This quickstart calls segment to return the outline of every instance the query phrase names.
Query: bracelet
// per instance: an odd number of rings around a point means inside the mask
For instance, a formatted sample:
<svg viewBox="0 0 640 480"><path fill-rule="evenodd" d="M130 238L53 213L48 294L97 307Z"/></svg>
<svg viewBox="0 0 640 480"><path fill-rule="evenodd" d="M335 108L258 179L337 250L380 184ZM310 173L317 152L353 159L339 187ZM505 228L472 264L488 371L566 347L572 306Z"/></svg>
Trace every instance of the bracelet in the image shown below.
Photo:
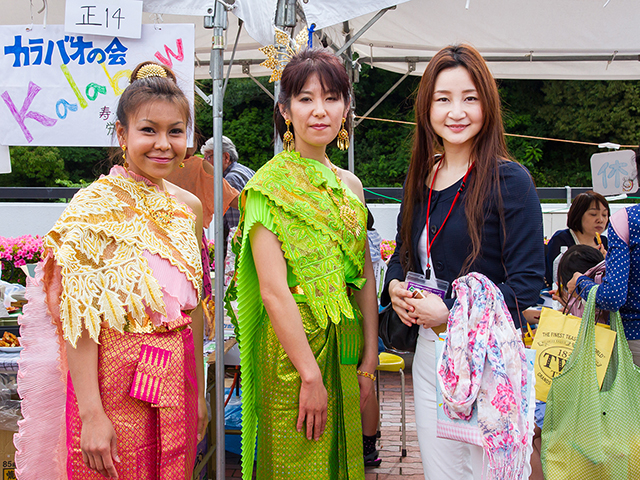
<svg viewBox="0 0 640 480"><path fill-rule="evenodd" d="M365 371L359 370L356 371L357 375L369 378L370 379L373 381L375 381L377 377L374 375Z"/></svg>

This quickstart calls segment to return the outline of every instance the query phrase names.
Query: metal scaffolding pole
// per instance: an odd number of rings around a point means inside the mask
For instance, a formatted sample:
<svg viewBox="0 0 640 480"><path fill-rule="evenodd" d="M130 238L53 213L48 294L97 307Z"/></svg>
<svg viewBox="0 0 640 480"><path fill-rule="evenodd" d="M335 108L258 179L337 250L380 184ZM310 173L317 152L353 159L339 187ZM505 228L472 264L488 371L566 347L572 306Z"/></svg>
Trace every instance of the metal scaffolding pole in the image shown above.
<svg viewBox="0 0 640 480"><path fill-rule="evenodd" d="M296 0L278 0L276 5L275 20L275 26L280 29L289 28L293 29L296 24ZM278 135L274 123L274 155L276 155L283 150L282 138ZM277 104L280 91L280 81L276 81L274 84L274 109ZM278 46L281 55L282 53L282 47Z"/></svg>
<svg viewBox="0 0 640 480"><path fill-rule="evenodd" d="M213 82L213 90L212 94L213 104L214 204L215 231L214 235L215 249L215 265L219 268L224 265L224 246L225 240L223 230L223 154L222 147L223 93L224 77L223 73L224 59L224 31L227 27L227 13L224 5L220 0L215 0L213 23L213 32L210 63L210 71ZM216 403L216 479L225 480L225 426L224 403L224 305L223 301L224 293L224 269L215 273L215 323L216 327L215 336L216 348L215 353L216 363L215 367Z"/></svg>

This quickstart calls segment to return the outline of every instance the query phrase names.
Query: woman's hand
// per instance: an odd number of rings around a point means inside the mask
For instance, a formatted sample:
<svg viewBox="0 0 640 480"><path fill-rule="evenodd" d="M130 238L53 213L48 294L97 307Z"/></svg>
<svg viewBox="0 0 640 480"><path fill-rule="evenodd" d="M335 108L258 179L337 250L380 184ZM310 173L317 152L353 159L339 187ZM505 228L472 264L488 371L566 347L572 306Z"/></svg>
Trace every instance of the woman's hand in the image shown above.
<svg viewBox="0 0 640 480"><path fill-rule="evenodd" d="M528 308L522 312L522 314L525 318L528 323L531 324L538 324L539 322L540 316L541 314L541 310L534 308Z"/></svg>
<svg viewBox="0 0 640 480"><path fill-rule="evenodd" d="M406 289L406 283L393 279L389 285L389 294L393 308L398 315L401 321L406 325L410 327L416 323L414 319L408 313L413 312L414 307L407 302L407 300L412 298L412 293Z"/></svg>
<svg viewBox="0 0 640 480"><path fill-rule="evenodd" d="M602 253L603 257L605 257L606 259L607 251L603 244L599 244L596 248Z"/></svg>
<svg viewBox="0 0 640 480"><path fill-rule="evenodd" d="M299 414L296 427L298 432L301 432L306 423L306 436L308 440L313 439L317 441L324 432L326 424L327 418L328 399L327 392L322 380L321 375L311 381L302 381L299 396Z"/></svg>
<svg viewBox="0 0 640 480"><path fill-rule="evenodd" d="M113 462L120 462L117 452L117 440L116 433L111 422L104 412L102 412L91 417L82 419L82 428L81 432L80 445L84 463L89 468L96 471L106 478L118 479L118 474Z"/></svg>
<svg viewBox="0 0 640 480"><path fill-rule="evenodd" d="M447 322L449 314L449 309L440 297L435 294L429 293L423 298L410 298L405 301L413 310L407 314L414 322L427 328L435 327Z"/></svg>
<svg viewBox="0 0 640 480"><path fill-rule="evenodd" d="M209 421L208 412L205 395L198 395L198 412L197 441L200 442L204 437L206 433L206 429Z"/></svg>

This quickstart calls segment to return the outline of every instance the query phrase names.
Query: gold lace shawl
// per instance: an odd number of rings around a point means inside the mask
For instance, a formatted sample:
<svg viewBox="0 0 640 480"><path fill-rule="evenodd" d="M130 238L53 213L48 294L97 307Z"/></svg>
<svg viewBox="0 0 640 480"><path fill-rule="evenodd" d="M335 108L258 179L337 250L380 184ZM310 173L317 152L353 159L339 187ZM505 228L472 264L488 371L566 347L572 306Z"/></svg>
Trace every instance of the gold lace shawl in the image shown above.
<svg viewBox="0 0 640 480"><path fill-rule="evenodd" d="M202 290L202 272L200 243L195 232L195 216L187 206L144 182L114 174L105 176L78 192L44 240L45 248L52 252L61 271L62 291L60 298L60 315L64 338L74 346L84 327L97 343L102 321L122 333L126 321L135 321L142 326L146 318L145 305L158 313L166 315L161 288L143 254L144 250L167 260L184 274L198 293Z"/></svg>

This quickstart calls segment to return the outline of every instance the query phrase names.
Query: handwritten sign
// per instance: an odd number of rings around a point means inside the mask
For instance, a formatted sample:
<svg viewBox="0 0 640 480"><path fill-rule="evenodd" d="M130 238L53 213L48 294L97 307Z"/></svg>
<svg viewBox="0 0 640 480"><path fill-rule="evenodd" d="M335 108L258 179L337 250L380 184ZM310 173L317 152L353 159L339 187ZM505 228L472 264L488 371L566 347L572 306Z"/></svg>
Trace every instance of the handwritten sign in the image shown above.
<svg viewBox="0 0 640 480"><path fill-rule="evenodd" d="M621 150L595 154L591 158L591 167L593 187L594 191L603 195L612 195L634 193L638 191L638 180L637 169L635 159L635 152L631 150Z"/></svg>
<svg viewBox="0 0 640 480"><path fill-rule="evenodd" d="M141 32L143 2L138 0L131 0L123 1L113 0L106 2L96 2L89 0L66 0L65 17L65 32L70 33L113 36L129 38L141 38Z"/></svg>
<svg viewBox="0 0 640 480"><path fill-rule="evenodd" d="M63 25L35 26L30 31L24 26L0 26L0 130L0 145L80 146L109 146L113 144L113 135L118 98L127 86L131 72L139 62L150 60L169 66L175 73L180 86L193 106L194 90L194 26L189 24L172 25L164 24L160 27L143 24L141 39L85 35L69 35L64 32Z"/></svg>

